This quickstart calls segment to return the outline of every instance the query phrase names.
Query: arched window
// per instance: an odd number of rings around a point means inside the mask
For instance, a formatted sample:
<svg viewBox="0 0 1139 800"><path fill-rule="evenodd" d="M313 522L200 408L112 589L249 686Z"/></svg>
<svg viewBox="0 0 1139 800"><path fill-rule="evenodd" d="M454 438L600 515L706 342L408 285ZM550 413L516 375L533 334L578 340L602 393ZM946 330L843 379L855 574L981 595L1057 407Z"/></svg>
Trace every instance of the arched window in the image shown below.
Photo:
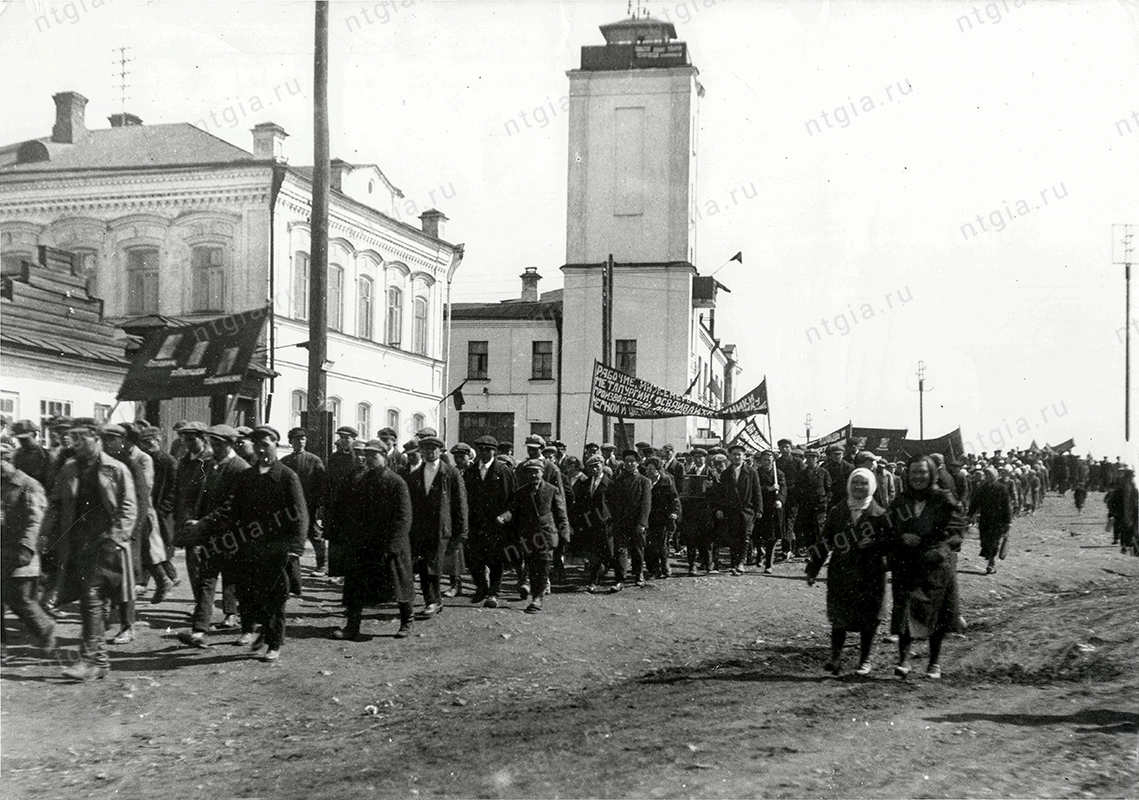
<svg viewBox="0 0 1139 800"><path fill-rule="evenodd" d="M332 426L333 430L341 426L341 400L337 397L329 397L326 406L327 411L331 412Z"/></svg>
<svg viewBox="0 0 1139 800"><path fill-rule="evenodd" d="M372 340L374 332L374 283L371 277L361 276L358 282L357 336L364 339Z"/></svg>
<svg viewBox="0 0 1139 800"><path fill-rule="evenodd" d="M159 250L155 247L139 247L127 251L127 272L128 282L127 313L133 315L157 314L159 310Z"/></svg>
<svg viewBox="0 0 1139 800"><path fill-rule="evenodd" d="M413 432L416 433L424 428L426 424L425 415L417 413L413 415L412 422Z"/></svg>
<svg viewBox="0 0 1139 800"><path fill-rule="evenodd" d="M338 264L329 264L328 270L327 295L327 325L330 330L343 331L343 305L344 283L344 271L342 266Z"/></svg>
<svg viewBox="0 0 1139 800"><path fill-rule="evenodd" d="M387 409L387 426L398 432L400 428L400 413L398 409Z"/></svg>
<svg viewBox="0 0 1139 800"><path fill-rule="evenodd" d="M392 286L387 289L387 319L386 342L389 346L400 347L402 340L402 331L403 291L398 287Z"/></svg>
<svg viewBox="0 0 1139 800"><path fill-rule="evenodd" d="M302 426L302 413L307 410L307 392L300 390L293 390L291 397L291 409L292 427Z"/></svg>
<svg viewBox="0 0 1139 800"><path fill-rule="evenodd" d="M413 352L422 355L426 355L428 351L428 300L424 297L416 297L414 303Z"/></svg>
<svg viewBox="0 0 1139 800"><path fill-rule="evenodd" d="M357 405L357 422L356 426L362 438L366 440L370 438L371 424L371 404L364 402Z"/></svg>
<svg viewBox="0 0 1139 800"><path fill-rule="evenodd" d="M310 277L309 254L298 250L294 256L293 273L292 316L298 320L307 320L309 316L309 283Z"/></svg>

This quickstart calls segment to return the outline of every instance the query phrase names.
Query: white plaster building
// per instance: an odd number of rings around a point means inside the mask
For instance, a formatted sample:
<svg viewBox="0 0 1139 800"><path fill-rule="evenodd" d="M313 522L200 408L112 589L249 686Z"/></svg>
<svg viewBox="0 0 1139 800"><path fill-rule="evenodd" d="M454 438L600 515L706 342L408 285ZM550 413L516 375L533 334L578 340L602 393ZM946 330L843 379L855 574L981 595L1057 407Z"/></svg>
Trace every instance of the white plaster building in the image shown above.
<svg viewBox="0 0 1139 800"><path fill-rule="evenodd" d="M721 346L715 335L715 307L720 284L710 277L699 277L695 265L696 162L699 99L704 91L672 24L643 17L600 26L607 44L582 48L581 68L569 71L568 209L563 291L537 297L536 273L523 276L523 299L495 304L455 304L452 338L456 378L463 355L473 364L484 342L490 350L486 375L467 386L468 408L453 416L452 429L473 437L492 425L505 432L507 415L512 413L516 448L535 425L547 426L576 453L587 439L602 441L602 418L588 410L594 361L602 361L602 264L614 256L611 365L669 390L717 405L733 400L733 381L737 371L734 345ZM722 437L724 425L692 417L650 421L629 421L631 440L682 448ZM555 376L552 383L523 377L539 357L533 349L546 340L554 343Z"/></svg>
<svg viewBox="0 0 1139 800"><path fill-rule="evenodd" d="M230 407L230 422L268 422L282 429L298 423L306 404L307 351L291 346L308 340L308 271L311 168L290 167L283 155L286 132L271 122L253 128L253 152L237 148L189 124L144 125L133 114L113 114L110 129L88 129L84 112L86 99L73 91L55 95L56 120L50 137L0 148L0 253L5 271L13 271L42 244L75 252L93 295L104 299L106 316L133 333L170 321L196 321L271 305L273 313L265 335L263 366L279 374L245 396L210 403L207 397L164 402L161 409L147 409L147 416L166 428L181 417L220 421ZM433 209L420 215L422 230L395 220L392 213L403 195L376 166L333 161L330 209L328 393L335 424L352 424L368 435L389 424L408 437L421 425L436 425L446 377L443 320L449 285L462 259L462 248L443 240L444 214Z"/></svg>

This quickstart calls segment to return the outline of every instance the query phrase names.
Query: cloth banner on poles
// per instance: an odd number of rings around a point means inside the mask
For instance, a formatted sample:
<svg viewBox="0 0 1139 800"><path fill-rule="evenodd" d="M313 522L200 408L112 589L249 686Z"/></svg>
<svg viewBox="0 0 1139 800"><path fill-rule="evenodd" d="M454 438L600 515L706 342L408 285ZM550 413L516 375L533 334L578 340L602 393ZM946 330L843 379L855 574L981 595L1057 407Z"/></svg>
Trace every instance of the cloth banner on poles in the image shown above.
<svg viewBox="0 0 1139 800"><path fill-rule="evenodd" d="M850 439L858 451L867 451L879 456L885 456L893 452L899 442L905 439L909 429L888 429L868 428L855 426L851 428Z"/></svg>
<svg viewBox="0 0 1139 800"><path fill-rule="evenodd" d="M819 449L835 443L844 443L851 437L852 425L848 423L835 431L811 441L806 444L804 448L813 449Z"/></svg>
<svg viewBox="0 0 1139 800"><path fill-rule="evenodd" d="M1058 445L1052 447L1052 452L1059 454L1064 454L1074 449L1075 445L1074 437Z"/></svg>
<svg viewBox="0 0 1139 800"><path fill-rule="evenodd" d="M905 439L898 441L894 455L911 458L920 455L929 455L935 453L940 453L949 461L965 454L960 427L946 435L932 439L916 440Z"/></svg>
<svg viewBox="0 0 1139 800"><path fill-rule="evenodd" d="M728 447L738 444L753 450L761 450L770 448L770 444L762 431L753 418L735 435L729 443Z"/></svg>
<svg viewBox="0 0 1139 800"><path fill-rule="evenodd" d="M240 388L270 312L267 307L184 326L163 328L149 333L134 358L117 396L120 401L171 399L177 397L207 396L236 393Z"/></svg>
<svg viewBox="0 0 1139 800"><path fill-rule="evenodd" d="M688 399L648 382L595 362L591 398L591 409L600 415L631 419L658 419L691 416L714 419L744 419L758 413L767 413L767 397L765 380L747 395L720 409Z"/></svg>

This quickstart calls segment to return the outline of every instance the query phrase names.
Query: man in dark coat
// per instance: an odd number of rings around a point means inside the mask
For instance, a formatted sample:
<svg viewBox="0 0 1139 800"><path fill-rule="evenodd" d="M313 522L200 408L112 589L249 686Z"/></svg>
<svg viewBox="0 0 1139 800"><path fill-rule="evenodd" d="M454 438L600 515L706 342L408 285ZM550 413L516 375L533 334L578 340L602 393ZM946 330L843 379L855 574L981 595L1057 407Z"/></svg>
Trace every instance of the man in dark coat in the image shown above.
<svg viewBox="0 0 1139 800"><path fill-rule="evenodd" d="M513 526L514 537L526 563L532 589L530 603L524 612L531 614L541 613L544 596L549 588L549 571L560 536L569 538L570 532L563 494L541 478L546 464L540 459L529 459L523 463L524 482L516 490L506 511L498 517L500 524Z"/></svg>
<svg viewBox="0 0 1139 800"><path fill-rule="evenodd" d="M492 436L482 436L476 440L477 459L463 474L468 506L468 539L466 550L476 590L471 603L483 602L485 607L494 608L498 606L508 541L507 532L496 520L506 509L516 489L514 472L496 460L497 442Z"/></svg>
<svg viewBox="0 0 1139 800"><path fill-rule="evenodd" d="M782 517L782 527L783 553L789 557L794 551L795 509L790 500L792 489L795 485L804 467L801 450L797 451L798 457L790 439L780 439L778 443L780 454L775 460L775 466L785 481L786 494Z"/></svg>
<svg viewBox="0 0 1139 800"><path fill-rule="evenodd" d="M660 458L653 456L645 460L644 465L645 475L651 485L650 513L647 534L646 557L646 565L649 577L669 578L671 575L668 560L668 542L677 529L681 511L681 503L676 485L671 474L664 473L664 466Z"/></svg>
<svg viewBox="0 0 1139 800"><path fill-rule="evenodd" d="M339 543L352 534L351 528L356 522L350 499L357 483L365 470L364 443L353 439L349 441L349 451L347 455L352 460L348 468L340 467L334 484L331 470L325 471L328 478L328 491L325 504L323 537L326 543L328 558L327 572L334 584L342 582L344 574L343 551ZM335 453L330 458L330 464L339 454Z"/></svg>
<svg viewBox="0 0 1139 800"><path fill-rule="evenodd" d="M414 580L410 534L413 511L409 492L405 481L385 464L386 447L382 441L373 438L363 446L365 469L347 492L346 500L350 505L355 524L349 526L340 542L345 552L345 568L343 602L346 608L346 625L331 632L331 638L354 641L359 638L363 607L394 601L399 605L400 626L394 638L406 638L411 633Z"/></svg>
<svg viewBox="0 0 1139 800"><path fill-rule="evenodd" d="M847 482L850 474L855 467L844 458L844 448L842 444L834 443L826 448L826 459L822 467L830 474L831 484L830 505L845 503Z"/></svg>
<svg viewBox="0 0 1139 800"><path fill-rule="evenodd" d="M1012 504L1005 487L997 481L998 476L995 468L989 466L984 472L984 481L977 489L968 508L967 517L978 518L978 526L981 543L981 557L987 559L986 575L996 571L995 561L998 556L1003 559L1007 547L1006 542L1012 519Z"/></svg>
<svg viewBox="0 0 1139 800"><path fill-rule="evenodd" d="M50 489L54 471L53 460L50 453L38 441L39 427L33 420L19 420L12 425L12 434L18 442L18 448L13 456L14 467L38 482L46 491Z"/></svg>
<svg viewBox="0 0 1139 800"><path fill-rule="evenodd" d="M457 469L439 459L444 445L441 439L427 435L417 443L424 462L406 476L411 497L413 513L411 536L414 560L420 580L425 606L422 617L428 618L442 611L440 576L447 555L466 539L468 514L465 488Z"/></svg>
<svg viewBox="0 0 1139 800"><path fill-rule="evenodd" d="M610 527L614 545L613 559L617 581L612 591L618 592L623 589L624 575L624 565L627 553L631 554L633 578L638 586L644 586L644 548L651 507L651 485L648 479L639 472L640 456L636 450L624 450L618 473L608 491L608 503L611 514Z"/></svg>
<svg viewBox="0 0 1139 800"><path fill-rule="evenodd" d="M584 549L589 555L585 569L586 579L585 591L594 592L604 573L612 565L619 583L624 581L624 567L622 561L614 559L614 544L610 527L611 514L608 504L607 495L613 480L604 472L605 466L603 457L598 452L587 457L585 465L585 479L577 482L573 488L575 496L571 524L575 532L575 538L584 539Z"/></svg>
<svg viewBox="0 0 1139 800"><path fill-rule="evenodd" d="M114 596L124 603L133 591L130 545L136 518L136 499L130 468L103 452L97 425L92 418L74 420L68 432L74 443L74 456L60 470L53 486L45 529L46 549L57 551L61 571L58 586L58 603L62 605L77 599L80 603L82 638L79 663L63 671L64 677L84 681L105 677L110 667L104 640L104 606Z"/></svg>
<svg viewBox="0 0 1139 800"><path fill-rule="evenodd" d="M215 425L206 430L213 457L210 472L207 476L193 519L185 523L187 565L193 563L193 569L187 567L193 577L192 589L195 602L190 633L179 634L179 639L190 646L203 648L207 646L206 634L210 632L218 577L223 575L223 584L234 586L241 577L233 573L234 560L225 545L237 535L232 522L226 518L226 510L236 490L239 476L251 466L234 451L238 432L228 425ZM250 644L255 638L253 616L242 613L243 644ZM225 600L223 588L223 612L226 617L222 627L231 626L237 607L235 599Z"/></svg>
<svg viewBox="0 0 1139 800"><path fill-rule="evenodd" d="M819 542L827 511L831 504L832 482L830 473L818 464L819 454L817 450L810 449L805 452L805 465L792 489L792 502L795 507L796 529L796 553L803 552Z"/></svg>
<svg viewBox="0 0 1139 800"><path fill-rule="evenodd" d="M7 438L0 442L3 457L0 463L0 499L2 510L0 534L0 609L11 609L29 633L35 637L40 647L49 655L55 651L54 622L41 606L35 596L40 573L40 541L47 500L43 488L37 481L16 468L12 461L16 446Z"/></svg>
<svg viewBox="0 0 1139 800"><path fill-rule="evenodd" d="M254 624L260 624L260 634L251 645L255 652L266 646L262 661L277 662L285 636L285 610L290 588L289 579L290 559L303 553L309 524L307 509L299 477L279 461L277 455L278 432L269 425L255 427L251 437L257 462L238 476L231 501L225 508L224 519L232 524L235 535L234 547L238 594L244 632L247 614Z"/></svg>
<svg viewBox="0 0 1139 800"><path fill-rule="evenodd" d="M212 452L205 441L206 425L196 421L186 423L178 431L179 444L183 454L177 463L174 505L174 539L176 546L185 547L185 535L184 526L187 520L195 518L200 497L207 476L212 469ZM194 569L187 563L188 571ZM195 578L190 574L192 583Z"/></svg>
<svg viewBox="0 0 1139 800"><path fill-rule="evenodd" d="M756 517L764 511L758 472L745 461L745 448L737 443L729 448L730 465L721 475L716 488L716 518L723 521L723 530L730 549L731 565L731 575L742 575L748 546L748 540Z"/></svg>
<svg viewBox="0 0 1139 800"><path fill-rule="evenodd" d="M171 580L176 586L179 581L173 562L175 551L173 544L173 525L171 516L175 500L176 462L161 445L161 430L153 426L145 426L139 432L139 448L152 458L154 470L154 479L151 496L151 504L157 516L159 533L163 541L166 557L161 566Z"/></svg>
<svg viewBox="0 0 1139 800"><path fill-rule="evenodd" d="M775 550L782 536L782 522L787 490L786 476L779 472L772 453L766 451L761 453L759 466L757 472L760 484L762 497L762 511L756 520L754 530L757 549L756 561L758 566L761 560L765 575L771 573ZM782 558L789 558L792 552L785 550Z"/></svg>
<svg viewBox="0 0 1139 800"><path fill-rule="evenodd" d="M293 451L281 459L281 463L294 471L300 479L306 502L310 525L307 537L313 546L315 555L315 565L314 578L326 575L327 544L322 535L323 512L327 491L327 478L324 464L318 455L306 451L307 432L304 428L294 427L289 431L288 438Z"/></svg>

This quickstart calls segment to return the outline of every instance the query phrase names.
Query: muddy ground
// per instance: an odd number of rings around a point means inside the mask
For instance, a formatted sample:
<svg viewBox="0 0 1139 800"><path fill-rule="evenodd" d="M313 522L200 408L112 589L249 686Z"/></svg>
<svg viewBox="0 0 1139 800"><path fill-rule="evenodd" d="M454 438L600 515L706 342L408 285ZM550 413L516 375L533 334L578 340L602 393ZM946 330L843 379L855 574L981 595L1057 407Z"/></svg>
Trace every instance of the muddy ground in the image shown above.
<svg viewBox="0 0 1139 800"><path fill-rule="evenodd" d="M413 637L397 641L394 607L365 618L366 641L345 644L326 637L341 622L336 586L308 577L303 597L290 600L288 640L279 663L267 666L232 644L236 633L215 632L210 650L191 650L176 641L192 605L185 582L162 606L139 605L148 627L133 644L113 649L110 677L84 686L60 681L58 665L37 660L29 647L17 646L2 673L0 793L5 797L271 798L452 796L465 797L1139 797L1139 561L1110 546L1101 494L1092 494L1084 514L1077 515L1069 497L1049 496L1042 513L1015 521L1010 555L995 575L985 576L974 530L962 551L959 578L969 633L945 641L942 681L892 677L893 646L880 639L869 678L831 677L822 671L828 640L823 584L807 587L801 561L777 565L773 575L679 577L609 596L558 591L535 618L516 599L493 611L455 597L437 619L416 623ZM74 650L79 638L74 606L62 617L61 644Z"/></svg>

